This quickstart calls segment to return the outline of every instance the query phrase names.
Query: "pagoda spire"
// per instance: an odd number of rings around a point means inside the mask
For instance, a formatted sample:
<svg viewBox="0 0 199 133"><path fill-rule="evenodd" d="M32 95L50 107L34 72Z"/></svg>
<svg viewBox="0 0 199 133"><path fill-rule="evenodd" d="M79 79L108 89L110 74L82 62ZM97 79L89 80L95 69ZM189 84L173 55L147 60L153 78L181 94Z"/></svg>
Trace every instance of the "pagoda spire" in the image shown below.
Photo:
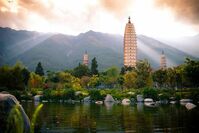
<svg viewBox="0 0 199 133"><path fill-rule="evenodd" d="M124 54L123 52L124 56L123 56L124 58L124 66L127 67L136 67L137 55L137 40L135 30L133 23L131 23L130 17L129 15L128 22L125 27L124 38L124 44L123 48Z"/></svg>
<svg viewBox="0 0 199 133"><path fill-rule="evenodd" d="M87 66L88 66L89 62L89 57L87 51L88 50L86 50L83 56L83 64Z"/></svg>
<svg viewBox="0 0 199 133"><path fill-rule="evenodd" d="M166 57L163 50L162 49L162 53L160 57L160 69L166 69L167 65L166 61Z"/></svg>
<svg viewBox="0 0 199 133"><path fill-rule="evenodd" d="M129 15L128 22L129 23L131 23L131 20L129 19L131 19Z"/></svg>

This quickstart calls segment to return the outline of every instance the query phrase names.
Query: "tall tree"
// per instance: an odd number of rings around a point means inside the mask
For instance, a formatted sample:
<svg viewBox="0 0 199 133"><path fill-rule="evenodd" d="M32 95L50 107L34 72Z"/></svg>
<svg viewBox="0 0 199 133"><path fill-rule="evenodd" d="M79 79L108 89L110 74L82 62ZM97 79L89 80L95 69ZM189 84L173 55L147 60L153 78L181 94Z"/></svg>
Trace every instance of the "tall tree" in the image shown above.
<svg viewBox="0 0 199 133"><path fill-rule="evenodd" d="M150 65L148 61L146 60L141 60L137 62L135 71L137 74L137 78L136 85L137 83L137 88L140 88L148 86L152 86L152 81L151 72L152 70Z"/></svg>
<svg viewBox="0 0 199 133"><path fill-rule="evenodd" d="M131 72L129 72L124 75L124 87L128 89L132 88L136 88L136 87L137 73L133 71Z"/></svg>
<svg viewBox="0 0 199 133"><path fill-rule="evenodd" d="M89 76L90 71L88 67L85 65L79 64L75 69L74 67L73 74L73 75L79 78L81 78L83 76Z"/></svg>
<svg viewBox="0 0 199 133"><path fill-rule="evenodd" d="M161 69L158 70L154 72L153 73L152 78L153 76L153 80L157 85L157 86L161 88L162 87L166 87L167 82L168 78L167 74L167 70Z"/></svg>
<svg viewBox="0 0 199 133"><path fill-rule="evenodd" d="M104 72L104 82L109 88L113 88L117 83L117 80L119 76L119 71L117 67L112 67L110 68Z"/></svg>
<svg viewBox="0 0 199 133"><path fill-rule="evenodd" d="M41 62L39 62L36 68L35 73L41 76L45 75L44 74L44 72Z"/></svg>
<svg viewBox="0 0 199 133"><path fill-rule="evenodd" d="M95 57L92 59L91 68L91 74L94 75L98 75L98 69L97 68L98 66L96 58Z"/></svg>
<svg viewBox="0 0 199 133"><path fill-rule="evenodd" d="M186 58L184 70L184 74L187 81L189 81L190 85L188 86L195 87L199 87L199 61L194 60L187 58Z"/></svg>
<svg viewBox="0 0 199 133"><path fill-rule="evenodd" d="M25 68L23 68L22 71L23 81L26 86L28 85L28 81L30 77L30 72Z"/></svg>

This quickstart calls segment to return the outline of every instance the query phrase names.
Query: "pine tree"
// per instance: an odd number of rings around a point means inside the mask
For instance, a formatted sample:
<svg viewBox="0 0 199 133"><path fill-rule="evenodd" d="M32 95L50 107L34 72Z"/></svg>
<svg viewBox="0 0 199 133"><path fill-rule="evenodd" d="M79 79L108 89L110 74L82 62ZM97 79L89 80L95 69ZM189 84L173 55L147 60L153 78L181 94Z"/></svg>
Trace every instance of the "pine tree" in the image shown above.
<svg viewBox="0 0 199 133"><path fill-rule="evenodd" d="M98 75L98 71L97 68L98 66L96 58L95 57L92 59L91 68L91 74L94 75Z"/></svg>
<svg viewBox="0 0 199 133"><path fill-rule="evenodd" d="M45 75L44 74L44 72L41 62L39 62L36 68L35 73L41 76Z"/></svg>

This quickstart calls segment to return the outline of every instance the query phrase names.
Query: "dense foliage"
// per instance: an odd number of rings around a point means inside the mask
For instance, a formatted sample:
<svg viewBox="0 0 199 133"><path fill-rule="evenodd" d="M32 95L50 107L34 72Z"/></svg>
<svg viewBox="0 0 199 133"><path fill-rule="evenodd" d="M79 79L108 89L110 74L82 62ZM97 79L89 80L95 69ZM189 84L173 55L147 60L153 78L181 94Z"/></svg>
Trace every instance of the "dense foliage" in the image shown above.
<svg viewBox="0 0 199 133"><path fill-rule="evenodd" d="M134 68L122 68L122 72L120 73L117 67L111 67L103 72L99 73L97 69L97 61L95 57L92 64L91 69L84 65L79 64L77 67L72 70L68 70L56 72L47 71L45 76L44 71L40 62L36 68L37 72L29 72L24 66L19 63L12 67L4 66L0 68L0 91L17 92L18 97L22 97L25 99L30 99L29 96L40 95L44 94L44 99L64 100L65 99L76 99L80 100L89 95L90 95L92 100L101 100L108 94L112 94L115 98L119 99L127 97L131 98L135 98L135 94L142 94L146 97L150 97L154 99L168 99L171 97L175 97L178 99L181 97L188 98L199 99L199 93L197 88L199 87L199 61L192 60L190 59L186 59L185 63L179 66L171 68L164 69L152 70L147 60L142 60L137 62L137 66ZM182 89L185 88L195 88L195 90L191 89Z"/></svg>

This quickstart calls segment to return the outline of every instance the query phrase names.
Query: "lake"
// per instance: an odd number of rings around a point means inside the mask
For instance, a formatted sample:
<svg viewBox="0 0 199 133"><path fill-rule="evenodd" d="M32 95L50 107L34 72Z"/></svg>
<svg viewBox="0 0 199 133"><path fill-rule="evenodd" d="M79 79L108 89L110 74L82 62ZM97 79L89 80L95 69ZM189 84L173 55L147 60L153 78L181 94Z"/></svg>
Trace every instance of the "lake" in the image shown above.
<svg viewBox="0 0 199 133"><path fill-rule="evenodd" d="M89 132L108 133L114 132L118 133L122 132L131 133L149 133L153 132L158 133L167 133L171 132L178 133L187 133L196 132L199 128L199 111L198 106L192 110L187 110L184 106L180 105L171 105L169 104L165 105L161 105L157 107L148 107L142 104L126 105L126 106L118 104L101 105L93 104L83 104L77 103L73 104L65 103L43 103L44 105L38 115L37 120L36 118L35 132L57 132L71 132L78 133L80 132L85 133ZM34 111L37 106L37 104L30 102L21 102L22 106L29 117L31 119Z"/></svg>

